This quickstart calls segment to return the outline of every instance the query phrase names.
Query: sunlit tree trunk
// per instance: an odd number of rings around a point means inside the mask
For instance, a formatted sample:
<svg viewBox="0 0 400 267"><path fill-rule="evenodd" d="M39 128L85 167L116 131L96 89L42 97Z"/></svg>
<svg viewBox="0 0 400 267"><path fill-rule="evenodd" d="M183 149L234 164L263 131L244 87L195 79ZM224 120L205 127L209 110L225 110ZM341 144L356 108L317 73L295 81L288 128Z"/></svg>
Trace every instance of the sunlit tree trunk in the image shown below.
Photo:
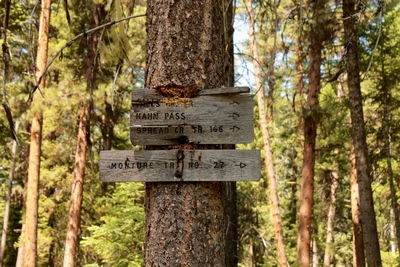
<svg viewBox="0 0 400 267"><path fill-rule="evenodd" d="M363 238L362 229L360 219L359 198L359 194L357 178L357 172L355 166L355 159L353 142L351 142L351 149L350 160L351 158L350 167L350 171L351 171L350 175L351 197L351 202L352 222L353 228L352 226L353 240L353 267L361 267L365 266L365 259Z"/></svg>
<svg viewBox="0 0 400 267"><path fill-rule="evenodd" d="M298 264L302 267L309 267L311 262L310 254L312 231L312 217L313 201L314 179L315 152L317 129L317 108L319 104L319 96L321 77L320 67L322 62L322 54L324 29L322 21L324 15L320 14L326 2L325 0L317 0L312 3L313 18L311 22L309 60L310 60L309 81L307 96L307 102L303 112L304 126L303 130L304 136L302 177L300 185L300 208L299 221L298 244Z"/></svg>
<svg viewBox="0 0 400 267"><path fill-rule="evenodd" d="M355 25L356 16L354 16L356 5L355 0L343 0L343 8L345 41L349 47L347 55L347 72L349 96L349 101L352 125L352 137L354 145L354 150L359 190L361 223L362 224L365 253L367 260L368 267L379 267L382 265L381 261L378 235L371 184L368 161L368 157L365 128L363 113L363 105L360 84L360 78L358 60L356 24Z"/></svg>
<svg viewBox="0 0 400 267"><path fill-rule="evenodd" d="M250 47L252 54L254 73L255 78L259 115L259 121L261 129L263 141L263 148L265 156L265 165L267 170L268 184L270 191L271 214L274 225L275 238L276 242L279 266L288 266L284 241L283 232L282 221L279 208L279 204L278 191L275 171L273 162L273 158L269 133L268 128L267 115L265 109L265 99L258 54L258 47L256 42L255 29L255 25L252 7L252 0L246 0L246 5L248 16L250 43Z"/></svg>
<svg viewBox="0 0 400 267"><path fill-rule="evenodd" d="M384 91L388 91L384 93L384 130L385 138L384 136L385 144L385 150L387 166L388 182L389 182L391 199L391 221L390 219L391 227L391 236L393 239L391 242L395 252L398 248L398 244L400 244L400 218L398 208L399 206L397 200L396 190L394 182L392 163L391 140L391 131L390 127L391 121L391 111L390 106L391 94L390 90L384 82ZM383 79L385 82L385 74L383 74Z"/></svg>
<svg viewBox="0 0 400 267"><path fill-rule="evenodd" d="M334 223L336 212L336 192L339 185L339 163L335 158L334 162L334 166L331 175L331 182L330 201L328 213L327 225L326 246L324 257L324 266L330 266L331 264L332 258L335 254L334 245ZM338 81L337 92L339 102L344 95L343 83L343 79L340 79L339 83ZM337 158L339 154L339 149L335 148L334 152ZM341 115L341 112L338 113Z"/></svg>
<svg viewBox="0 0 400 267"><path fill-rule="evenodd" d="M36 94L31 105L34 110L31 125L30 148L28 173L25 223L24 254L24 267L34 267L37 263L37 236L38 214L39 189L40 167L42 133L43 115L40 96L37 89ZM39 29L38 46L36 64L36 76L38 80L45 68L47 63L49 31L50 21L50 10L51 0L43 0L41 3L41 11ZM40 81L38 88L42 91L45 86L45 78L43 77Z"/></svg>
<svg viewBox="0 0 400 267"><path fill-rule="evenodd" d="M318 248L316 238L314 237L312 241L312 267L318 267L319 265L319 261Z"/></svg>
<svg viewBox="0 0 400 267"><path fill-rule="evenodd" d="M86 162L86 154L88 142L88 124L90 123L89 116L90 99L89 101L84 93L81 97L79 122L75 155L75 159L72 185L71 190L71 200L67 230L63 264L64 267L72 267L77 266L77 254L79 242L82 202L83 190ZM90 93L94 88L96 77L96 66L95 61L99 37L96 32L88 37L88 54L86 62L86 73L87 93ZM93 7L93 28L100 25L103 12L103 4L95 4Z"/></svg>
<svg viewBox="0 0 400 267"><path fill-rule="evenodd" d="M330 200L328 212L327 226L326 243L326 247L324 257L324 267L328 267L331 265L332 257L334 254L334 247L333 249L334 241L334 224L336 209L336 193L339 183L339 172L338 163L339 162L335 161L334 169L331 174L331 181ZM339 151L338 149L335 149L335 155L338 155Z"/></svg>
<svg viewBox="0 0 400 267"><path fill-rule="evenodd" d="M185 0L172 2L149 0L147 4L147 45L146 88L155 89L166 97L192 97L200 90L206 88L217 88L223 86L226 82L224 72L226 56L224 41L224 2L207 0L203 1L195 1ZM217 182L184 182L180 183L146 183L146 219L145 266L213 266L225 266L226 232L226 210L225 183Z"/></svg>
<svg viewBox="0 0 400 267"><path fill-rule="evenodd" d="M81 103L79 124L78 131L78 137L76 146L74 170L74 177L71 190L71 201L68 220L68 224L64 254L63 267L71 267L76 266L77 253L79 242L80 222L81 216L82 194L83 190L84 176L86 161L86 149L87 145L86 136L86 125L88 123L88 105L85 103Z"/></svg>

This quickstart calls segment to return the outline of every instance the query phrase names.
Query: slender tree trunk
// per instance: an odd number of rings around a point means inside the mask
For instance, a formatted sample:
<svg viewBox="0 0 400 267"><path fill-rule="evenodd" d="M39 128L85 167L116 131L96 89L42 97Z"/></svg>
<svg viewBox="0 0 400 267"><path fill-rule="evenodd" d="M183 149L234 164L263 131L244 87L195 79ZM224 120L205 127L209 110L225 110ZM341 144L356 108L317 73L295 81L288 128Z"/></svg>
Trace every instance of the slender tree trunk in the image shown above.
<svg viewBox="0 0 400 267"><path fill-rule="evenodd" d="M250 237L249 252L249 257L250 255L249 263L249 267L253 267L254 265L255 260L254 257L255 259L254 254L254 247L252 239Z"/></svg>
<svg viewBox="0 0 400 267"><path fill-rule="evenodd" d="M355 159L353 142L351 142L351 150L350 159L351 157L350 168L351 172L350 174L351 196L351 207L353 227L352 226L353 240L353 267L361 267L365 266L365 259L363 238L362 229L360 220L359 197L359 192L357 178L357 172L355 166Z"/></svg>
<svg viewBox="0 0 400 267"><path fill-rule="evenodd" d="M192 1L188 0L176 1L162 1L148 0L147 5L147 51L146 88L155 89L166 97L178 96L183 97L192 97L200 90L206 88L215 88L225 85L224 69L226 57L224 41L224 5L219 1ZM225 183L217 182L184 182L180 183L146 183L146 221L145 266L217 266L225 266L226 232L226 210Z"/></svg>
<svg viewBox="0 0 400 267"><path fill-rule="evenodd" d="M88 105L82 102L80 110L80 116L78 132L78 137L75 155L74 173L74 177L71 190L71 202L70 206L65 248L63 266L66 267L72 267L77 266L76 262L79 239L82 199L84 176L86 161L86 150L87 146L86 135L86 125L88 122Z"/></svg>
<svg viewBox="0 0 400 267"><path fill-rule="evenodd" d="M392 206L390 209L390 246L390 250L393 255L395 255L398 249L398 244L396 236L397 233L395 225L396 224L395 220L394 209Z"/></svg>
<svg viewBox="0 0 400 267"><path fill-rule="evenodd" d="M268 128L267 115L265 109L265 100L258 54L258 47L256 41L254 22L254 18L252 8L252 0L246 0L246 5L248 16L250 44L252 54L254 71L256 84L257 97L259 113L259 118L263 141L263 148L265 156L265 165L267 170L268 184L270 191L271 214L274 225L275 237L277 248L279 266L288 266L288 264L285 247L283 233L282 221L279 208L279 202L276 175L273 163L273 158Z"/></svg>
<svg viewBox="0 0 400 267"><path fill-rule="evenodd" d="M323 14L319 14L325 4L325 0L317 0L312 3L313 18L310 35L310 50L309 55L310 59L309 86L307 96L307 102L304 114L304 137L303 156L302 177L300 187L300 208L299 221L298 244L298 262L301 267L309 267L311 262L310 253L312 230L312 217L313 201L314 179L315 152L317 129L317 124L316 119L318 115L316 110L319 104L319 96L321 76L320 68L322 61L322 48L324 29L322 21Z"/></svg>
<svg viewBox="0 0 400 267"><path fill-rule="evenodd" d="M334 241L334 222L336 210L336 193L339 183L339 172L338 163L336 160L334 169L331 174L332 176L330 195L330 201L328 213L327 227L326 242L326 247L324 257L324 267L328 267L331 265L332 257L334 254L334 249L333 245ZM335 149L335 154L338 155L339 151L338 149Z"/></svg>
<svg viewBox="0 0 400 267"><path fill-rule="evenodd" d="M386 88L387 92L385 93L384 100L384 128L385 138L384 136L385 144L385 150L387 166L388 179L390 188L391 200L391 214L394 220L390 220L394 225L393 230L394 234L393 236L395 240L393 243L397 251L398 244L400 244L400 218L398 210L398 205L395 186L394 181L393 174L391 150L391 135L390 124L391 120L390 101L391 96L390 89ZM385 75L383 75L383 79L385 80Z"/></svg>
<svg viewBox="0 0 400 267"><path fill-rule="evenodd" d="M293 155L291 158L292 166L292 173L290 181L291 185L290 188L292 199L291 197L290 206L290 228L292 229L295 224L296 224L298 211L297 208L297 189L298 187L297 182L297 178L299 175L299 169L296 162L297 154L296 149L293 147L291 148Z"/></svg>
<svg viewBox="0 0 400 267"><path fill-rule="evenodd" d="M102 115L98 120L101 122L100 129L102 136L102 150L111 150L113 137L114 137L114 127L116 118L114 114L114 111L111 104L110 104L106 101L106 97L104 97L105 114ZM115 183L102 183L101 188L102 186L102 196L106 196L107 194L108 188L111 187L115 186Z"/></svg>
<svg viewBox="0 0 400 267"><path fill-rule="evenodd" d="M23 267L36 266L37 250L37 232L38 214L39 186L40 164L41 147L42 129L42 123L43 121L42 112L39 111L32 120L31 128L30 149L30 153L28 175L28 185L26 207L25 237L24 260Z"/></svg>
<svg viewBox="0 0 400 267"><path fill-rule="evenodd" d="M6 248L6 241L8 228L10 209L11 202L12 188L12 184L14 177L15 163L16 159L17 145L17 141L13 139L12 146L11 155L12 157L10 165L10 169L9 178L7 185L7 191L5 207L4 215L3 220L3 224L1 237L0 256L0 267L4 266L3 265L4 256ZM15 124L15 133L18 133L19 122L18 120Z"/></svg>
<svg viewBox="0 0 400 267"><path fill-rule="evenodd" d="M82 202L84 179L86 163L86 154L88 142L88 130L90 122L89 118L90 100L86 100L86 97L81 96L80 113L76 149L75 153L74 174L71 191L71 200L67 230L63 264L64 267L73 267L77 266L77 255L79 246L79 242L81 215ZM96 76L96 66L95 62L99 37L97 32L88 37L88 54L86 62L86 73L87 93L90 93L94 88ZM100 25L103 12L103 4L95 4L93 8L93 28Z"/></svg>
<svg viewBox="0 0 400 267"><path fill-rule="evenodd" d="M268 63L268 72L267 70L268 79L267 79L269 91L268 92L268 118L267 122L272 122L274 113L274 92L276 80L275 71L275 63L277 47L278 21L278 8L280 1L273 0L275 1L271 1L271 7L273 11L273 16L274 18L270 32L274 33L273 40L273 47L271 48L269 53L270 59ZM265 42L268 42L268 32L266 34Z"/></svg>
<svg viewBox="0 0 400 267"><path fill-rule="evenodd" d="M21 229L20 239L19 243L20 243L19 247L18 248L18 252L17 259L15 267L22 267L24 262L25 247L24 242L24 241L21 237L24 238L25 234L25 223L23 222Z"/></svg>
<svg viewBox="0 0 400 267"><path fill-rule="evenodd" d="M25 230L26 220L24 216L23 217L22 222L21 231L19 239L19 243L17 259L16 266L14 267L22 267L24 263L25 249ZM24 179L24 189L25 193L27 190L28 182L28 172L25 172ZM28 147L25 159L26 164L29 168L30 148L31 147ZM23 199L23 206L26 211L26 194L24 194ZM32 126L28 123L26 126L25 130L26 132L30 132L30 127Z"/></svg>
<svg viewBox="0 0 400 267"><path fill-rule="evenodd" d="M318 267L319 265L319 263L318 248L316 239L315 236L312 240L312 267Z"/></svg>
<svg viewBox="0 0 400 267"><path fill-rule="evenodd" d="M302 1L300 0L300 5L298 8L299 9L298 22L299 29L298 30L298 34L296 38L296 57L297 55L296 64L296 69L297 71L296 76L298 81L297 82L295 95L293 98L293 108L296 109L297 107L302 108L303 95L304 91L303 69L303 60L304 56L303 49L303 36L302 31L303 33L302 12L303 8L301 5L302 5ZM295 99L296 94L299 94L299 99L297 103L296 101L296 97ZM297 5L297 1L294 1L294 4Z"/></svg>
<svg viewBox="0 0 400 267"><path fill-rule="evenodd" d="M42 131L43 117L42 108L37 95L34 99L32 105L36 109L33 116L31 126L30 153L29 159L28 180L27 193L26 210L25 233L25 244L24 267L34 267L37 263L37 235L38 213L39 188L40 168L41 145L42 139ZM39 30L39 35L36 68L36 76L38 79L44 70L47 63L48 43L50 19L50 10L51 0L43 0L41 3L41 10ZM39 87L42 90L45 86L45 77L43 77L40 82Z"/></svg>
<svg viewBox="0 0 400 267"><path fill-rule="evenodd" d="M382 265L381 261L378 235L371 184L368 161L365 127L363 113L363 106L360 84L360 79L358 63L358 59L356 27L355 21L356 17L354 16L356 3L354 0L343 0L343 16L347 19L343 20L344 25L345 39L346 43L350 45L347 56L347 67L350 109L352 124L352 136L354 144L354 149L358 183L359 187L361 223L362 223L364 243L368 267L379 267Z"/></svg>

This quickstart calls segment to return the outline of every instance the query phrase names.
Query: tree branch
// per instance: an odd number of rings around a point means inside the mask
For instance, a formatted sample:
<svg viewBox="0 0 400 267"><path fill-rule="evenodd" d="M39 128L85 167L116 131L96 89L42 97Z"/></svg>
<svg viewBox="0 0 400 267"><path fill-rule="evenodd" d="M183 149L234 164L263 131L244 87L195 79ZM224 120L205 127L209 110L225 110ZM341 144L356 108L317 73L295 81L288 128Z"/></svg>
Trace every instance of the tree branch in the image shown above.
<svg viewBox="0 0 400 267"><path fill-rule="evenodd" d="M88 30L76 36L64 44L56 53L48 63L46 67L36 82L36 84L30 92L28 102L31 102L33 99L33 95L38 88L39 90L39 86L40 82L46 73L57 57L61 54L64 49L70 46L79 39L84 36L88 34L106 27L111 26L118 23L123 21L128 20L135 18L147 16L144 14L140 14L138 15L134 15L122 18L118 20L112 21L99 26Z"/></svg>

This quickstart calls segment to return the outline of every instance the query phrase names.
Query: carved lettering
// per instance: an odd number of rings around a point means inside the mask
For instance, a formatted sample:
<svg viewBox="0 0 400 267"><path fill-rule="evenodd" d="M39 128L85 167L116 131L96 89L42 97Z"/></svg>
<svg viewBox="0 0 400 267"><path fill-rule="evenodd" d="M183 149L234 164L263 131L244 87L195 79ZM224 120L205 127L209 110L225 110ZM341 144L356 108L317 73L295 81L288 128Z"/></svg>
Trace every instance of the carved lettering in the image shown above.
<svg viewBox="0 0 400 267"><path fill-rule="evenodd" d="M223 131L223 126L210 126L210 132L218 132L222 133Z"/></svg>
<svg viewBox="0 0 400 267"><path fill-rule="evenodd" d="M179 127L175 127L175 133L180 134L184 134L184 127L180 126Z"/></svg>
<svg viewBox="0 0 400 267"><path fill-rule="evenodd" d="M185 120L185 113L181 113L177 112L173 113L172 112L170 113L165 113L165 120Z"/></svg>
<svg viewBox="0 0 400 267"><path fill-rule="evenodd" d="M194 169L192 168L197 169L201 166L200 165L199 162L195 161L197 162L189 162L188 164L188 168L190 169Z"/></svg>
<svg viewBox="0 0 400 267"><path fill-rule="evenodd" d="M132 162L128 160L123 163L119 162L120 163L114 162L109 165L109 169L149 169L154 169L154 162Z"/></svg>
<svg viewBox="0 0 400 267"><path fill-rule="evenodd" d="M193 133L203 133L203 129L202 126L198 125L199 126L192 126L192 129Z"/></svg>
<svg viewBox="0 0 400 267"><path fill-rule="evenodd" d="M158 120L159 116L158 118L158 113L154 112L155 113L136 113L135 116L137 120Z"/></svg>
<svg viewBox="0 0 400 267"><path fill-rule="evenodd" d="M194 107L193 101L192 100L188 100L183 103L179 102L167 102L166 101L165 106L169 108L174 107Z"/></svg>
<svg viewBox="0 0 400 267"><path fill-rule="evenodd" d="M214 168L219 169L221 169L225 167L225 163L224 162L220 160L221 161L215 162L214 163Z"/></svg>
<svg viewBox="0 0 400 267"><path fill-rule="evenodd" d="M132 101L132 108L137 107L160 107L160 103L159 100L155 99L137 99Z"/></svg>
<svg viewBox="0 0 400 267"><path fill-rule="evenodd" d="M169 162L164 162L164 165L165 169L174 169L175 168L175 164L176 163L172 162L167 163Z"/></svg>
<svg viewBox="0 0 400 267"><path fill-rule="evenodd" d="M167 127L140 127L136 128L136 133L139 134L168 134L169 132L169 128Z"/></svg>

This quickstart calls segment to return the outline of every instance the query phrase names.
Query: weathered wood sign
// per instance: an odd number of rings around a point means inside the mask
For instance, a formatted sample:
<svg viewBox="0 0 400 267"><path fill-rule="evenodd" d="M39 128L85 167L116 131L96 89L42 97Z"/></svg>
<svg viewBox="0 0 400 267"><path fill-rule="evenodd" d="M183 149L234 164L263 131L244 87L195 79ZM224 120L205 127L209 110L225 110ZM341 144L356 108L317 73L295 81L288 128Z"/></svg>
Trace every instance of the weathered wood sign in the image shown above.
<svg viewBox="0 0 400 267"><path fill-rule="evenodd" d="M260 151L254 150L176 150L134 151L130 150L120 151L100 151L100 177L103 182L166 182L189 181L220 181L259 180L261 173Z"/></svg>
<svg viewBox="0 0 400 267"><path fill-rule="evenodd" d="M130 136L132 144L137 145L169 145L181 143L202 144L226 144L249 143L254 139L253 114L253 97L248 93L250 88L244 87L238 87L236 88L229 88L207 89L202 91L195 97L189 99L175 98L164 98L154 90L146 89L137 89L133 90L130 118Z"/></svg>

